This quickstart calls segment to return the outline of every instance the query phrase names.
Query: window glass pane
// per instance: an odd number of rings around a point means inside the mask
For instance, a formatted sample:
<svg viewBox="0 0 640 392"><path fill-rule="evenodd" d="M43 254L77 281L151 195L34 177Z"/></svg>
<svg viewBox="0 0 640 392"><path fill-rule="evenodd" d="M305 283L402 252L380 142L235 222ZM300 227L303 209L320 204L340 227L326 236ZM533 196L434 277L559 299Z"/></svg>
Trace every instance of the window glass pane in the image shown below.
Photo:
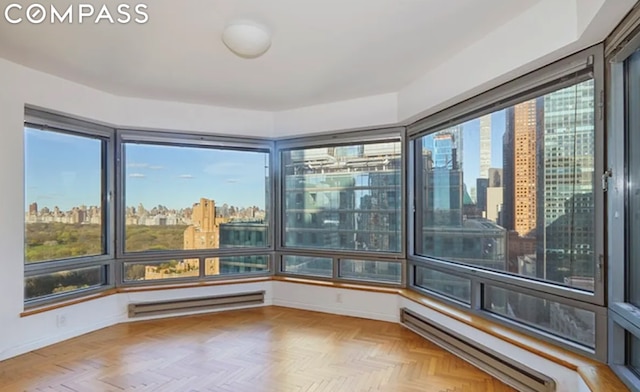
<svg viewBox="0 0 640 392"><path fill-rule="evenodd" d="M28 300L55 294L64 293L100 286L106 283L102 273L103 267L100 266L77 269L29 277L25 279L25 299Z"/></svg>
<svg viewBox="0 0 640 392"><path fill-rule="evenodd" d="M288 272L296 274L321 276L324 277L333 277L333 259L324 257L299 256L285 255L283 258L283 268L284 272Z"/></svg>
<svg viewBox="0 0 640 392"><path fill-rule="evenodd" d="M549 281L590 291L594 289L595 244L594 213L594 87L592 79L417 139L422 152L418 162L417 179L422 211L418 254L424 255Z"/></svg>
<svg viewBox="0 0 640 392"><path fill-rule="evenodd" d="M220 275L243 274L266 272L269 270L268 263L268 255L253 255L249 256L234 256L214 258L205 258L206 274L209 275Z"/></svg>
<svg viewBox="0 0 640 392"><path fill-rule="evenodd" d="M401 147L399 142L382 143L292 150L282 152L284 179L284 245L292 247L391 252L401 252Z"/></svg>
<svg viewBox="0 0 640 392"><path fill-rule="evenodd" d="M200 273L199 268L199 259L196 258L192 259L177 259L140 263L124 263L124 281L140 281L166 279L198 277Z"/></svg>
<svg viewBox="0 0 640 392"><path fill-rule="evenodd" d="M102 151L104 141L95 138L79 136L56 132L25 128L25 232L25 263L39 262L60 259L105 254L102 199L103 189Z"/></svg>
<svg viewBox="0 0 640 392"><path fill-rule="evenodd" d="M536 328L595 349L595 313L582 309L509 290L485 285L485 301L483 308L489 311Z"/></svg>
<svg viewBox="0 0 640 392"><path fill-rule="evenodd" d="M164 250L213 249L229 247L268 247L267 224L268 152L226 150L205 148L125 143L125 199L126 203L125 220L125 252Z"/></svg>
<svg viewBox="0 0 640 392"><path fill-rule="evenodd" d="M627 356L627 363L636 374L636 375L640 376L640 340L634 335L630 332L626 331L628 345Z"/></svg>
<svg viewBox="0 0 640 392"><path fill-rule="evenodd" d="M628 116L627 151L628 193L627 214L628 225L627 242L629 247L628 251L629 285L629 302L640 307L640 245L638 239L640 239L640 157L638 153L640 149L640 106L640 52L637 52L627 60Z"/></svg>
<svg viewBox="0 0 640 392"><path fill-rule="evenodd" d="M471 283L469 279L464 278L424 267L416 267L415 286L432 291L450 297L468 304L470 303L470 293Z"/></svg>
<svg viewBox="0 0 640 392"><path fill-rule="evenodd" d="M394 283L401 283L402 264L398 262L375 261L363 260L341 259L339 275L344 278L360 280L385 282Z"/></svg>

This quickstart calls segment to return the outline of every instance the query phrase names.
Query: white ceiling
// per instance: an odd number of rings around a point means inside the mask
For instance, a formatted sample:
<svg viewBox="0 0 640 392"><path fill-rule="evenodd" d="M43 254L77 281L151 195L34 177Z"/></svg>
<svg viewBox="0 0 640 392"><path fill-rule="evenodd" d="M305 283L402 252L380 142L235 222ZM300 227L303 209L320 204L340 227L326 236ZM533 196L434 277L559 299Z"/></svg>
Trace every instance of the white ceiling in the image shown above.
<svg viewBox="0 0 640 392"><path fill-rule="evenodd" d="M107 23L93 24L91 20L82 24L10 24L0 19L0 56L14 62L118 95L271 111L287 109L397 91L457 53L536 4L538 0L202 0L148 0L149 21L145 24L111 25ZM273 33L272 46L265 55L256 59L242 59L232 54L220 40L221 32L226 25L238 19L249 19L267 26ZM62 10L77 2L55 0L50 2ZM2 11L10 1L1 0ZM34 2L16 1L26 6ZM93 4L116 4L108 1Z"/></svg>

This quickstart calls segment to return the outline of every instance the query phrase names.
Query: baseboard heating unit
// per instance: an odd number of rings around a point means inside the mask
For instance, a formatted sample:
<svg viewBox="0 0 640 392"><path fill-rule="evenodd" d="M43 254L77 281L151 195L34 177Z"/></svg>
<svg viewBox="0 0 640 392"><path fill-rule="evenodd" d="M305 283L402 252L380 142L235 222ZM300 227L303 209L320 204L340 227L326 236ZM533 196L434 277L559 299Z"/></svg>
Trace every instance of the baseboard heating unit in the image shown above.
<svg viewBox="0 0 640 392"><path fill-rule="evenodd" d="M265 291L256 291L258 292L239 293L216 296L190 298L148 302L132 303L128 305L128 314L130 318L146 316L165 315L188 312L201 311L240 306L264 304Z"/></svg>
<svg viewBox="0 0 640 392"><path fill-rule="evenodd" d="M525 392L550 392L555 391L556 387L555 381L549 377L488 348L471 339L466 337L403 307L400 316L402 325L446 350L454 354L518 390Z"/></svg>

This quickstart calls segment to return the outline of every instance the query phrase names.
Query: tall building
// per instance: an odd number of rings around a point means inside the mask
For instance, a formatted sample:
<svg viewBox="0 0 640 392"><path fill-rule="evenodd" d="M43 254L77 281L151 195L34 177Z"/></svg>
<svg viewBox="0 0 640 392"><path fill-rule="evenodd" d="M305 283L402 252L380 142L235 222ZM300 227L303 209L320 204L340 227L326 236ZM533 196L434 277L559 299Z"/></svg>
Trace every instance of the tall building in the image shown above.
<svg viewBox="0 0 640 392"><path fill-rule="evenodd" d="M391 142L342 147L329 147L290 151L285 158L285 187L286 225L285 242L287 246L300 247L319 247L327 249L401 251L400 227L401 218L399 211L401 203L400 182L401 156L399 143Z"/></svg>
<svg viewBox="0 0 640 392"><path fill-rule="evenodd" d="M487 206L487 191L489 183L488 178L477 178L476 181L477 194L476 205L479 211L481 211L481 216L486 218Z"/></svg>
<svg viewBox="0 0 640 392"><path fill-rule="evenodd" d="M192 211L192 224L185 229L184 234L184 249L210 249L219 247L219 224L223 222L216 221L215 206L215 201L210 199L200 198L200 202L193 204Z"/></svg>
<svg viewBox="0 0 640 392"><path fill-rule="evenodd" d="M515 140L514 129L514 107L505 109L505 131L503 135L503 175L502 179L503 187L503 207L501 213L499 225L510 231L514 230L514 206L515 196L513 191L514 187Z"/></svg>
<svg viewBox="0 0 640 392"><path fill-rule="evenodd" d="M506 270L528 276L537 276L536 260L537 228L537 191L536 187L537 175L537 146L536 139L542 110L538 110L539 103L534 100L525 102L505 109L505 132L503 136L503 166L501 179L502 191L502 204L498 216L498 221L500 225L509 231ZM496 188L492 193L495 198L499 192ZM491 180L495 180L496 172L492 172Z"/></svg>
<svg viewBox="0 0 640 392"><path fill-rule="evenodd" d="M462 225L463 209L463 201L464 193L462 172L458 155L457 147L460 143L457 139L455 132L447 130L425 138L430 140L426 144L431 146L428 154L422 154L427 157L432 157L432 161L426 165L423 174L426 187L424 218L425 225L432 226L458 226Z"/></svg>
<svg viewBox="0 0 640 392"><path fill-rule="evenodd" d="M488 181L488 186L486 190L486 218L492 222L499 223L503 205L503 186L502 182L503 174L503 169L497 168L490 168L488 172L489 176Z"/></svg>
<svg viewBox="0 0 640 392"><path fill-rule="evenodd" d="M480 123L480 169L479 178L488 178L489 169L491 165L491 114L483 116L479 119Z"/></svg>
<svg viewBox="0 0 640 392"><path fill-rule="evenodd" d="M537 255L539 268L546 279L561 282L577 281L576 277L593 279L594 275L594 246L595 237L593 188L595 171L594 164L594 84L592 79L579 84L548 94L544 97L543 108L544 112L543 129L539 130L539 139L544 141L537 152L541 162L538 189L540 203L538 217L540 232L540 238Z"/></svg>
<svg viewBox="0 0 640 392"><path fill-rule="evenodd" d="M536 190L537 172L537 131L537 121L536 100L530 100L514 106L514 119L513 123L514 129L514 185L513 189L514 195L514 229L521 237L534 236L537 223L536 218L537 194Z"/></svg>
<svg viewBox="0 0 640 392"><path fill-rule="evenodd" d="M184 249L212 249L219 248L220 244L219 240L220 224L225 223L226 219L216 216L216 212L215 201L201 197L199 203L193 204L192 211L192 224L187 227L183 234ZM207 274L219 274L219 263L209 263ZM197 263L199 259L190 259L184 261L191 264Z"/></svg>
<svg viewBox="0 0 640 392"><path fill-rule="evenodd" d="M497 269L505 269L506 230L494 223L480 217L471 218L464 213L465 200L472 201L465 190L459 148L462 144L462 134L459 126L424 137L423 145L422 180L425 188L422 236L422 253L432 257L440 257L459 261L474 265ZM488 179L478 179L477 199L479 203L486 203L486 192Z"/></svg>

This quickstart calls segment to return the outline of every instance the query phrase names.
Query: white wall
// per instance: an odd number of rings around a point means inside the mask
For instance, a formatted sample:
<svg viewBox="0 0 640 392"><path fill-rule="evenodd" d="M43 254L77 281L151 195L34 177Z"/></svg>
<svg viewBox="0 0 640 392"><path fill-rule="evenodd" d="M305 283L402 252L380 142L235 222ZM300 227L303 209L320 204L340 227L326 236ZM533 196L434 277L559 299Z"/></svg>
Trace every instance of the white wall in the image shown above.
<svg viewBox="0 0 640 392"><path fill-rule="evenodd" d="M398 124L397 96L396 92L344 101L312 106L275 113L275 133L279 136L287 136L311 134L335 130L356 129L366 127L381 127Z"/></svg>
<svg viewBox="0 0 640 392"><path fill-rule="evenodd" d="M399 322L399 298L397 294L378 293L359 290L344 289L278 281L273 281L273 305L344 315L391 322Z"/></svg>
<svg viewBox="0 0 640 392"><path fill-rule="evenodd" d="M115 294L86 302L20 318L18 315L21 310L7 307L7 313L3 307L1 323L2 327L2 340L0 340L0 361L20 354L118 323L141 320L155 317L140 317L133 319L128 319L127 308L129 303L230 294L245 292L265 291L265 305L256 305L237 307L233 309L272 305L272 281L260 282L202 287L126 293ZM182 314L194 314L199 312L179 313Z"/></svg>

